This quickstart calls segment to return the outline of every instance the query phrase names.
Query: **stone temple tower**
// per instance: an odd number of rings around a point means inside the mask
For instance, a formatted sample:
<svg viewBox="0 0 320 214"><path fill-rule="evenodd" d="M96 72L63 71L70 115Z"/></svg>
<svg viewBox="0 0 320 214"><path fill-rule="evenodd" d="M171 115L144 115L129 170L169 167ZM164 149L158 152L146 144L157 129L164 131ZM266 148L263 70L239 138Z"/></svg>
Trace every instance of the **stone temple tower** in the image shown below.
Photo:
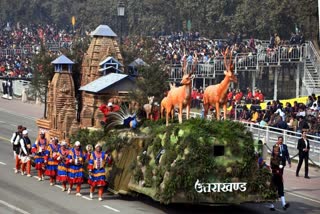
<svg viewBox="0 0 320 214"><path fill-rule="evenodd" d="M53 66L54 64L55 74L51 82L48 82L47 105L47 111L46 118L40 119L36 121L40 131L45 131L47 137L57 137L60 139L68 139L71 135L77 131L79 126L76 121L75 100L75 93L74 82L72 76L72 66L74 63L63 54L52 62Z"/></svg>
<svg viewBox="0 0 320 214"><path fill-rule="evenodd" d="M104 76L104 72L101 63L105 62L108 59L119 64L123 64L123 60L117 40L117 36L108 25L99 25L91 34L92 38L91 43L84 57L82 62L81 79L81 87L85 86ZM82 99L81 101L82 107L80 115L80 126L83 127L93 127L91 126L99 127L99 123L94 121L98 118L98 122L103 116L98 107L102 104L107 102L114 95L103 93L90 93L82 92ZM118 67L117 68L117 72L122 72Z"/></svg>
<svg viewBox="0 0 320 214"><path fill-rule="evenodd" d="M116 39L117 36L108 25L99 25L91 34L92 38L91 43L83 59L82 65L81 76L82 77L81 82L81 86L87 85L89 83L97 79L103 75L103 72L99 71L100 67L99 68L99 63L106 59L106 58L111 56L123 64L123 60L118 43Z"/></svg>

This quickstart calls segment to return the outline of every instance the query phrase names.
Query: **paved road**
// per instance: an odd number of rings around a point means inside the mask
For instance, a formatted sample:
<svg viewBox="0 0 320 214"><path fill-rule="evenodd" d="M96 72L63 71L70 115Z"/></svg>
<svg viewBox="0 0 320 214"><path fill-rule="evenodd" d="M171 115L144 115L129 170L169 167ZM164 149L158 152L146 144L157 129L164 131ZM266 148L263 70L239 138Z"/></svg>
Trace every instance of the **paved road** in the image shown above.
<svg viewBox="0 0 320 214"><path fill-rule="evenodd" d="M209 206L187 205L182 204L165 206L153 201L147 197L141 196L135 198L131 197L116 196L109 193L105 194L105 200L101 202L95 199L90 201L88 197L89 193L87 184L83 186L83 197L76 197L74 194L68 195L62 192L59 185L53 186L49 186L48 180L39 183L34 176L30 178L13 173L14 164L11 145L8 140L18 123L28 127L32 141L35 139L37 131L35 124L35 119L42 116L44 107L31 104L23 104L16 100L11 101L0 99L0 214L20 213L25 214L50 213L75 213L86 214L93 211L97 214L102 213L186 213L272 213L282 213L313 214L320 213L320 174L318 169L312 168L310 171L311 180L307 180L302 177L296 178L294 174L295 165L292 169L286 169L285 174L285 182L287 201L291 202L291 207L286 211L281 210L279 201L276 203L277 211L273 212L269 211L265 204L257 204L251 203L239 205L227 206ZM34 170L31 174L35 175Z"/></svg>

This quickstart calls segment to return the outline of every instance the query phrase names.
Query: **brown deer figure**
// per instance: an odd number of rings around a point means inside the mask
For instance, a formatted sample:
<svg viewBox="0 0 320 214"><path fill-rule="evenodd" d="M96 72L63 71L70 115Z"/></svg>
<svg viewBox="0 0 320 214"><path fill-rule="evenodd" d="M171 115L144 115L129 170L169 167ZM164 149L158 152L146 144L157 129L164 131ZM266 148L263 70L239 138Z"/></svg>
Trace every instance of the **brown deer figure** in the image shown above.
<svg viewBox="0 0 320 214"><path fill-rule="evenodd" d="M154 97L155 96L151 96L149 97L148 95L148 99L149 103L144 105L143 107L145 112L146 112L146 117L147 119L151 119L151 114L153 105Z"/></svg>
<svg viewBox="0 0 320 214"><path fill-rule="evenodd" d="M163 118L165 117L165 111L167 103L167 97L164 97L161 102L160 107L160 117ZM170 89L170 90L175 87L175 83L169 83ZM173 120L173 116L174 110L173 108L171 115L171 116Z"/></svg>
<svg viewBox="0 0 320 214"><path fill-rule="evenodd" d="M189 119L190 113L191 97L191 93L192 89L191 88L192 80L194 77L193 73L194 73L197 63L198 62L196 52L194 55L194 61L193 63L192 70L188 75L186 71L187 69L186 55L184 55L183 60L182 71L184 75L183 75L181 83L182 86L178 87L171 88L171 89L168 94L167 98L166 111L166 126L170 125L169 124L169 116L176 105L179 109L179 115L178 113L179 123L182 123L182 112L184 107L186 107L187 115L187 119Z"/></svg>
<svg viewBox="0 0 320 214"><path fill-rule="evenodd" d="M210 105L214 106L216 110L216 116L217 120L220 120L220 106L223 106L224 114L224 119L226 119L227 109L227 91L231 82L237 82L237 77L233 74L232 49L230 52L228 47L224 54L224 62L226 69L226 71L224 71L225 77L219 84L209 86L205 89L203 97L204 113L204 118L206 118L208 111ZM227 55L230 54L229 63L227 63Z"/></svg>

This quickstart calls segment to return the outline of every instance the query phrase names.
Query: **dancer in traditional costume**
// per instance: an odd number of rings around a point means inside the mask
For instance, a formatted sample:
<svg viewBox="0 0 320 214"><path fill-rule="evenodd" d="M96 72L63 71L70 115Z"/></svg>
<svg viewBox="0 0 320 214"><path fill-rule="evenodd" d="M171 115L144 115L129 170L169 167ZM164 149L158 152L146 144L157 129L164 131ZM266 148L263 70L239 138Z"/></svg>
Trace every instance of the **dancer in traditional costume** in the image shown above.
<svg viewBox="0 0 320 214"><path fill-rule="evenodd" d="M46 150L48 145L47 140L45 137L45 133L41 131L40 136L35 142L32 147L32 152L34 156L35 167L38 172L38 180L40 181L44 180L45 162L44 158Z"/></svg>
<svg viewBox="0 0 320 214"><path fill-rule="evenodd" d="M84 179L84 163L86 159L86 153L82 151L80 142L76 141L73 148L69 151L68 160L69 164L68 175L68 179L69 185L68 194L70 194L72 190L73 184L77 184L76 191L76 196L81 196L80 189L81 191L81 184L83 183Z"/></svg>
<svg viewBox="0 0 320 214"><path fill-rule="evenodd" d="M62 183L62 191L66 191L66 184L68 180L68 163L67 159L69 154L69 150L67 147L67 143L64 141L62 141L60 145L61 145L58 152L57 156L58 166L57 176L56 179L57 181Z"/></svg>
<svg viewBox="0 0 320 214"><path fill-rule="evenodd" d="M106 177L105 172L106 174L105 168L106 164L110 164L112 163L112 159L110 154L106 154L106 153L102 151L102 147L101 143L97 143L95 147L95 150L90 157L88 169L89 171L89 178L88 182L90 186L90 197L92 200L95 187L98 187L99 189L98 191L99 201L102 201L103 190L105 185L106 185Z"/></svg>
<svg viewBox="0 0 320 214"><path fill-rule="evenodd" d="M89 161L93 150L93 146L90 144L89 143L86 147L86 153L87 151L86 156L86 160L88 160Z"/></svg>
<svg viewBox="0 0 320 214"><path fill-rule="evenodd" d="M23 175L27 174L28 177L31 177L31 160L30 156L31 152L31 142L28 136L28 132L27 130L23 130L22 133L22 137L20 140L20 148L21 148L19 156L20 156L21 164L21 175Z"/></svg>
<svg viewBox="0 0 320 214"><path fill-rule="evenodd" d="M50 177L50 185L52 186L55 184L56 180L57 173L58 167L58 163L59 163L57 159L58 158L58 154L60 147L60 146L58 143L58 138L54 138L52 142L47 148L45 157L45 162L47 162L46 168L45 175Z"/></svg>

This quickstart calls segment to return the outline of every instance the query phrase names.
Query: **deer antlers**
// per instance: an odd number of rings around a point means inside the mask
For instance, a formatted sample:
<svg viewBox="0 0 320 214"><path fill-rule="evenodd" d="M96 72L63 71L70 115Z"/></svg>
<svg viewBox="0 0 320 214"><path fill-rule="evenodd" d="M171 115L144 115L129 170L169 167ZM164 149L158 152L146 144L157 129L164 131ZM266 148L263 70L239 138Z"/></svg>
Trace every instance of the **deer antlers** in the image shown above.
<svg viewBox="0 0 320 214"><path fill-rule="evenodd" d="M224 57L224 62L227 72L233 72L233 68L235 67L233 67L232 54L233 50L232 48L230 52L229 49L229 47L227 47L227 49L225 51L223 55ZM229 53L229 63L227 63L227 56Z"/></svg>

